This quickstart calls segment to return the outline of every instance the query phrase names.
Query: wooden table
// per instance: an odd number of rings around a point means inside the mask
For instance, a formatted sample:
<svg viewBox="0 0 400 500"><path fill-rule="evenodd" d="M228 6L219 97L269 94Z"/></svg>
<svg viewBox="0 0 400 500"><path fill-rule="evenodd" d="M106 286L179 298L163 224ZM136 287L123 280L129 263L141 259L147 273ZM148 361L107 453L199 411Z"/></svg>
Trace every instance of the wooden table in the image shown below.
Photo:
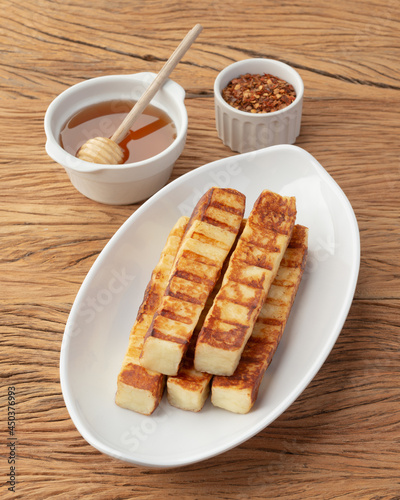
<svg viewBox="0 0 400 500"><path fill-rule="evenodd" d="M393 0L262 2L254 3L232 0L227 5L215 0L174 2L123 0L93 2L32 0L21 3L1 0L0 118L1 136L1 431L3 444L8 436L7 387L16 387L16 493L8 492L10 446L1 445L1 498L192 499L400 499L399 366L400 300L399 274L400 106L400 4ZM63 170L44 153L43 116L51 100L68 86L95 76L158 70L189 29L199 21L205 29L172 75L186 90L189 127L186 147L175 166L171 180L208 162L235 154L222 144L216 135L213 102L213 82L218 72L229 63L249 57L270 57L292 64L302 76L306 87L301 135L295 143L312 154L341 186L355 210L361 234L361 268L353 304L339 339L321 370L294 404L265 430L235 449L195 465L161 471L130 465L99 453L82 438L69 417L59 386L59 352L67 317L83 279L112 235L139 206L105 206L89 200L74 189Z"/></svg>

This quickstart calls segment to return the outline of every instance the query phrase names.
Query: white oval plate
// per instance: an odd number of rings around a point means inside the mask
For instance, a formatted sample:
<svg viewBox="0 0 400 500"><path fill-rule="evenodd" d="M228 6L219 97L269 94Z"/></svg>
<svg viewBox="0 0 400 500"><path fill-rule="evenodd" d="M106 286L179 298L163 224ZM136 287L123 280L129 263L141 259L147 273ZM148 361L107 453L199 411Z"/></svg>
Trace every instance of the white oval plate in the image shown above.
<svg viewBox="0 0 400 500"><path fill-rule="evenodd" d="M136 464L155 467L175 467L197 462L219 454L249 439L270 424L298 397L315 375L330 352L342 328L352 302L358 275L360 259L359 229L351 205L339 186L310 154L296 146L282 145L218 160L184 175L165 187L140 207L120 228L102 251L82 284L70 313L62 342L60 368L62 391L70 415L79 432L96 449L113 457ZM230 187L243 192L247 199L246 216L263 188L285 195L297 196L297 222L309 227L309 256L306 270L281 342L274 358L264 377L257 401L251 412L245 415L237 415L215 407L208 401L200 413L186 412L169 406L165 396L154 414L148 417L118 407L114 401L117 377L128 343L128 337L146 286L171 228L180 215L189 215L200 196L211 186Z"/></svg>

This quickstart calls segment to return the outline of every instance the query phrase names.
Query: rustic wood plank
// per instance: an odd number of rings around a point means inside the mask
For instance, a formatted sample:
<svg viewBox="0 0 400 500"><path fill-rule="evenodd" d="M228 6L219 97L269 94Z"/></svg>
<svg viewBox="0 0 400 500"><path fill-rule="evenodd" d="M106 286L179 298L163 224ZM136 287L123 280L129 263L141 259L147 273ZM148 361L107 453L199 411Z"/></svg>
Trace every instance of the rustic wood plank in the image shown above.
<svg viewBox="0 0 400 500"><path fill-rule="evenodd" d="M52 498L230 499L303 498L399 500L399 362L400 298L398 254L400 239L399 219L400 157L398 110L400 106L400 47L399 38L400 4L394 0L364 0L328 2L263 2L250 7L239 0L225 4L215 1L128 2L120 0L87 4L74 0L63 2L1 0L0 39L0 122L1 138L0 257L1 311L0 322L1 406L6 409L8 386L15 386L17 401L17 493L7 492L7 450L1 451L1 495L5 498L41 499ZM73 188L64 171L45 155L43 117L50 100L72 84L104 74L158 71L187 31L199 21L205 29L171 76L186 89L189 127L186 149L177 161L170 180L214 160L234 155L216 136L213 102L213 82L219 71L229 63L249 57L272 57L296 66L306 85L302 130L296 144L310 152L341 186L354 208L360 228L361 244L361 267L355 297L342 333L321 370L292 406L265 430L236 448L204 462L177 469L155 470L125 464L98 452L83 440L69 417L62 397L59 379L59 358L64 326L79 287L100 252L120 226L139 206L105 206L86 199ZM7 413L3 411L2 438Z"/></svg>

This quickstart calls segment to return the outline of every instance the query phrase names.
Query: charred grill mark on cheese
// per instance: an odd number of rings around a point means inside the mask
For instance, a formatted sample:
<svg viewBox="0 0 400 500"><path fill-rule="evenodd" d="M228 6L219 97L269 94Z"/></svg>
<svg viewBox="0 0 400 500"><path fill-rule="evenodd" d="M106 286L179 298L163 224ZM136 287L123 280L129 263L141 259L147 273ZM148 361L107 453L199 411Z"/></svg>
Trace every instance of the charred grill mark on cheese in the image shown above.
<svg viewBox="0 0 400 500"><path fill-rule="evenodd" d="M205 216L204 219L204 221L214 226L216 226L231 232L235 233L235 228L230 225L219 220L214 218Z"/></svg>
<svg viewBox="0 0 400 500"><path fill-rule="evenodd" d="M190 250L185 250L182 254L183 258L189 260L193 262L199 262L199 263L211 266L215 266L215 262L210 258L206 256L201 255Z"/></svg>
<svg viewBox="0 0 400 500"><path fill-rule="evenodd" d="M274 280L269 293L254 327L252 334L247 343L234 374L228 377L224 376L214 376L212 383L212 402L217 406L239 413L247 413L252 407L257 398L260 385L265 372L273 358L280 341L305 268L308 250L308 229L303 226L296 225L293 230L292 237L280 265L278 273ZM284 275L287 270L291 271L290 278L286 280L280 279L280 275ZM271 297L271 295L281 296L281 300Z"/></svg>
<svg viewBox="0 0 400 500"><path fill-rule="evenodd" d="M143 301L139 308L137 316L129 337L129 343L117 381L117 392L115 398L115 403L121 407L147 415L151 414L158 405L161 399L165 383L165 376L153 371L148 370L139 364L139 358L144 341L145 335L152 320L153 315L159 306L168 281L169 276L189 219L188 217L181 217L173 227L168 237L158 263L154 269L150 280L145 291Z"/></svg>
<svg viewBox="0 0 400 500"><path fill-rule="evenodd" d="M198 298L178 291L176 292L169 290L168 293L170 297L177 298L191 303L200 305L202 302L201 298Z"/></svg>
<svg viewBox="0 0 400 500"><path fill-rule="evenodd" d="M200 281L196 283L183 277L179 277L178 275L175 275L174 280L170 282L166 290L166 295L167 295L173 298L177 298L191 303L200 305L207 300L208 285L204 284Z"/></svg>
<svg viewBox="0 0 400 500"><path fill-rule="evenodd" d="M218 209L227 211L240 217L242 217L242 212L241 208L237 208L233 206L228 205L215 200L211 202L210 206L211 206Z"/></svg>
<svg viewBox="0 0 400 500"><path fill-rule="evenodd" d="M214 238L206 236L205 234L199 232L195 232L192 234L192 238L201 242L204 243L218 247L225 248L225 245L219 241ZM193 255L197 255L197 258L201 258L202 256L193 252L191 252ZM207 259L211 262L214 262L210 259ZM189 251L186 252L189 253Z"/></svg>
<svg viewBox="0 0 400 500"><path fill-rule="evenodd" d="M284 321L275 318L263 317L259 316L257 319L257 323L266 325L275 326L281 326L283 322ZM266 303L268 300L267 298Z"/></svg>
<svg viewBox="0 0 400 500"><path fill-rule="evenodd" d="M260 311L271 284L278 270L279 264L288 245L293 229L296 213L295 199L284 197L269 191L264 191L257 200L243 230L242 234L232 255L220 290L208 315L197 342L195 360L196 369L218 375L231 375L235 369L242 351L250 335L255 321ZM235 333L230 329L221 328L221 324L228 325L236 328L237 339L234 340ZM218 363L218 351L224 359L224 363ZM253 294L248 292L253 288Z"/></svg>
<svg viewBox="0 0 400 500"><path fill-rule="evenodd" d="M191 324L192 320L186 316L183 316L178 314L173 311L166 309L164 309L160 311L160 315L166 317L175 321L187 324Z"/></svg>
<svg viewBox="0 0 400 500"><path fill-rule="evenodd" d="M152 332L152 336L155 338L183 345L187 344L187 340L185 338L179 337L164 333L154 329Z"/></svg>
<svg viewBox="0 0 400 500"><path fill-rule="evenodd" d="M196 275L192 273L190 273L186 271L181 271L177 270L173 275L173 277L178 277L184 279L189 282L199 283L204 284L208 286L212 286L213 285L213 281L206 278L205 277Z"/></svg>
<svg viewBox="0 0 400 500"><path fill-rule="evenodd" d="M232 282L221 290L219 296L220 301L229 301L239 305L248 307L249 310L254 309L258 304L260 300L262 292L261 288L249 286L240 282L231 280Z"/></svg>

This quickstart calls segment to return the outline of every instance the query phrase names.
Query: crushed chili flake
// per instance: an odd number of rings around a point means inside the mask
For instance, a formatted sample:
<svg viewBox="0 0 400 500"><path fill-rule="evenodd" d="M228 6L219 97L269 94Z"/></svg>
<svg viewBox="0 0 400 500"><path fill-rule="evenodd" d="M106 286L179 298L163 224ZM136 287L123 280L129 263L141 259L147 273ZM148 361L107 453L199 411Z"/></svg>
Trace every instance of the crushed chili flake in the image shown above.
<svg viewBox="0 0 400 500"><path fill-rule="evenodd" d="M222 90L222 96L228 104L239 110L254 113L267 113L279 110L284 108L291 104L296 98L296 93L293 86L284 80L269 74L253 74L247 73L231 80L227 86Z"/></svg>

